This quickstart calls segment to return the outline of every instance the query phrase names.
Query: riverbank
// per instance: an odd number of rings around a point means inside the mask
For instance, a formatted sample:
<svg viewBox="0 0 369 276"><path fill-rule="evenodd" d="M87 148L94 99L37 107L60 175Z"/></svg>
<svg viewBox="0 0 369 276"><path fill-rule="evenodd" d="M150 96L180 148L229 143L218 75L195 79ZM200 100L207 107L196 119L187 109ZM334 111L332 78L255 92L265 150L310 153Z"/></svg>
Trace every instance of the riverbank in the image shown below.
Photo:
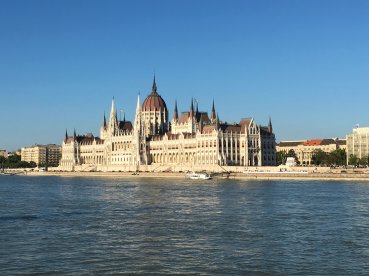
<svg viewBox="0 0 369 276"><path fill-rule="evenodd" d="M279 173L233 173L213 174L213 179L242 179L246 180L250 179L271 180L305 180L322 181L326 180L353 181L369 181L369 173L332 173L328 172L322 173L285 173L281 172ZM186 173L172 172L140 172L136 173L128 172L37 172L28 172L24 175L31 176L49 176L72 177L103 177L126 178L185 178Z"/></svg>

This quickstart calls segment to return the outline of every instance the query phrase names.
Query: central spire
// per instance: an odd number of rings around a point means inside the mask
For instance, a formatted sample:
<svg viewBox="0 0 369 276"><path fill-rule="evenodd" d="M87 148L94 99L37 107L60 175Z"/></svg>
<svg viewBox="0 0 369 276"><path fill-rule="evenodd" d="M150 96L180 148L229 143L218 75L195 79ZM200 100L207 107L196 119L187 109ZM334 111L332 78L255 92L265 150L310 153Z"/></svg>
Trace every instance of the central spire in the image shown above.
<svg viewBox="0 0 369 276"><path fill-rule="evenodd" d="M154 76L152 88L152 94L157 94L157 89L155 75Z"/></svg>

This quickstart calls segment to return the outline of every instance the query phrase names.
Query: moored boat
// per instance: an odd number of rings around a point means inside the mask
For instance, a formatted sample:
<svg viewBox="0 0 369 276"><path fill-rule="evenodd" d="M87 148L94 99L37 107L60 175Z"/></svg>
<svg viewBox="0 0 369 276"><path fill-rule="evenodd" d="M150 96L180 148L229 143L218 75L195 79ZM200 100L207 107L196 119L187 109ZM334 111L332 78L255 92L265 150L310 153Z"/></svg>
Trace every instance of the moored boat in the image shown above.
<svg viewBox="0 0 369 276"><path fill-rule="evenodd" d="M186 174L186 177L190 179L196 179L207 180L212 179L211 175L206 173L200 173L193 172Z"/></svg>

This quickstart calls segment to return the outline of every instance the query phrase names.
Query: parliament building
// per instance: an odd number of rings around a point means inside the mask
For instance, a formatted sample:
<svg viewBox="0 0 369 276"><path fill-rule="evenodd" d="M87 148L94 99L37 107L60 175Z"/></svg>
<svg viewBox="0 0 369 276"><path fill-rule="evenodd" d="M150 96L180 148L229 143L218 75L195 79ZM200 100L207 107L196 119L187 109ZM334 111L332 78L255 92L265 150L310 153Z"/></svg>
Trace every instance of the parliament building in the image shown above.
<svg viewBox="0 0 369 276"><path fill-rule="evenodd" d="M69 171L174 171L197 170L220 171L225 170L232 166L244 167L251 166L276 166L276 145L271 120L269 119L268 126L261 126L252 118L241 119L239 123L229 124L220 122L213 100L210 116L207 112L199 111L197 103L192 99L190 100L189 111L179 113L176 101L172 118L170 120L167 106L163 98L158 94L155 76L151 92L141 104L138 95L134 121L118 120L114 99L112 101L109 119L104 116L100 130L100 136L96 137L91 134L77 136L76 132L71 136L66 132L62 145L62 156L59 169Z"/></svg>

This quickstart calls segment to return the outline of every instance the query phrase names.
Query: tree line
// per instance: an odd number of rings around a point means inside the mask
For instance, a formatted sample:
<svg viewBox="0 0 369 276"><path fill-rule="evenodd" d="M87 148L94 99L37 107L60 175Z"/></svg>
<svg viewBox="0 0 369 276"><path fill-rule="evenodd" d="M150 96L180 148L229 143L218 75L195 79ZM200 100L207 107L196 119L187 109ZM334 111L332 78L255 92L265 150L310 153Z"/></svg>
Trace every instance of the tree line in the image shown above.
<svg viewBox="0 0 369 276"><path fill-rule="evenodd" d="M342 166L346 165L347 155L345 149L337 149L332 151L328 153L320 149L317 149L312 152L311 165L322 166ZM292 149L288 152L282 151L277 152L277 165L285 164L287 157L294 157L297 164L300 165L300 159L299 161L296 154ZM353 157L350 156L349 161L349 165L355 165L359 165L359 161ZM368 158L364 159L360 161L360 165L368 165ZM350 164L350 159L353 162ZM366 163L364 162L366 159Z"/></svg>
<svg viewBox="0 0 369 276"><path fill-rule="evenodd" d="M16 154L13 155L6 158L4 156L0 156L0 168L33 168L37 167L37 164L35 162L31 161L32 162L21 161L21 156Z"/></svg>

